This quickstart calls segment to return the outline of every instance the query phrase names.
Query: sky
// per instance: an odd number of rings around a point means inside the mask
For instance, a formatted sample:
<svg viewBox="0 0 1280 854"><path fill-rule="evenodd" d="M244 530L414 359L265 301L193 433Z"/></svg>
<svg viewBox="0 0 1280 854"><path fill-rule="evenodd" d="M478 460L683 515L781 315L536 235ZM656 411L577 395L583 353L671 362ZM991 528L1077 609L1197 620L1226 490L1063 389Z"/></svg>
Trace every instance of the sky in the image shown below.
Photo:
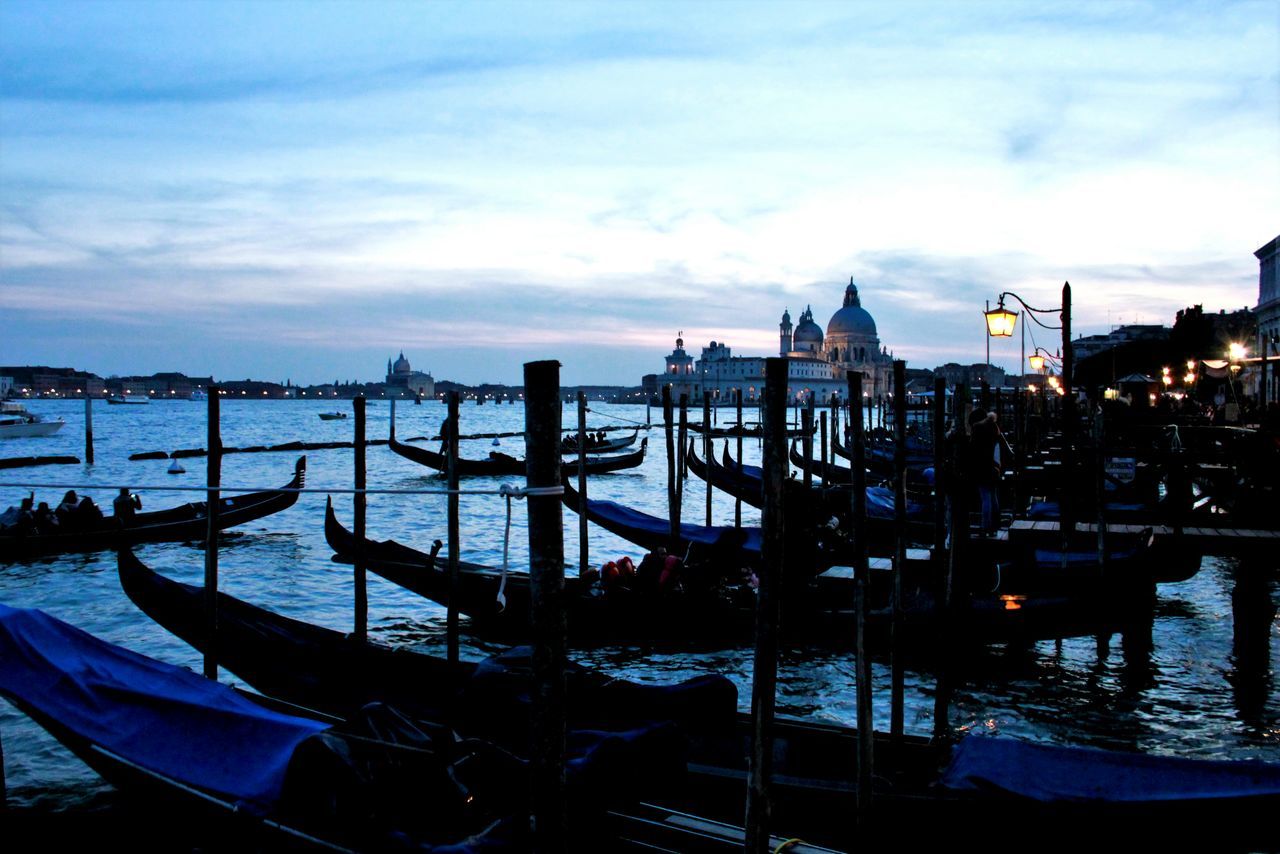
<svg viewBox="0 0 1280 854"><path fill-rule="evenodd" d="M1007 290L1036 308L1054 308L1070 280L1075 331L1095 335L1123 323L1169 323L1183 306L1233 310L1258 302L1257 248L1280 234L1280 2L842 2L838 3L622 2L40 2L0 2L0 364L68 366L104 375L167 372L312 383L378 379L399 352L440 380L519 383L526 360L559 359L563 384L635 384L661 369L679 331L694 354L715 339L741 355L776 355L780 314L810 305L823 328L852 277L885 345L912 368L984 360L983 308ZM1015 369L1018 338L992 343L992 362ZM1055 333L1033 328L1037 345L1056 347Z"/></svg>

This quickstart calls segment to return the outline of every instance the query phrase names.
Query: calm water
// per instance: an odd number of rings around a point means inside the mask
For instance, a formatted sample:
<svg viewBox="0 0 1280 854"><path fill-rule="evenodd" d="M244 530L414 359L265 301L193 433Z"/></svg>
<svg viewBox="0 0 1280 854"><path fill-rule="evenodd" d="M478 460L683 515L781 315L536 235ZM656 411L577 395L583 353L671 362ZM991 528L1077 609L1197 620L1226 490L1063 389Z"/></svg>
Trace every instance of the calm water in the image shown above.
<svg viewBox="0 0 1280 854"><path fill-rule="evenodd" d="M1275 614L1280 556L1266 568L1207 558L1194 580L1160 588L1150 648L1117 635L994 647L968 657L952 710L952 724L1031 740L1132 749L1195 757L1261 758L1280 762L1280 705L1272 679L1280 638ZM351 568L333 563L323 535L324 495L304 495L292 509L227 533L219 562L223 591L282 613L345 631L351 629ZM118 588L114 556L103 552L0 566L0 602L37 608L137 651L199 670L200 656L140 614ZM168 461L128 462L129 453L204 446L205 404L169 400L135 408L94 404L96 464L0 471L0 481L191 486L204 483L204 459L185 459L186 475L167 475ZM7 704L0 704L0 727L11 804L45 809L72 808L101 799L106 784ZM352 439L353 421L320 421L318 412L350 408L350 402L225 401L222 406L222 441L229 446ZM789 650L779 671L779 712L845 723L854 723L853 664L847 651ZM711 670L737 681L743 706L749 701L750 648L695 652L633 647L575 650L577 659L637 680L671 680ZM380 639L442 653L444 610L371 575L369 581L370 632ZM424 548L446 531L444 495L370 497L369 534ZM650 452L641 468L592 479L592 494L665 515L665 455L661 430L650 431ZM500 565L507 507L497 495L462 498L462 559ZM32 401L31 410L69 422L55 437L0 442L0 456L67 454L83 457L83 401ZM223 464L223 485L281 486L291 475L295 454L228 455ZM367 453L370 488L437 489L443 480L378 446ZM139 548L143 562L180 580L200 582L204 553L190 544L157 544ZM308 454L308 487L346 488L352 484L352 451L328 450ZM463 434L523 429L522 406L463 406ZM932 729L933 676L907 672L907 728L926 734ZM436 434L445 408L434 403L398 406L399 437ZM645 422L645 407L595 403L589 427ZM637 548L593 527L588 537L593 561L640 553ZM526 507L514 502L510 560L515 569L527 567ZM685 520L700 521L704 512L705 484L691 477L685 489ZM193 495L140 488L146 510L192 501ZM876 719L888 725L887 667L875 663ZM390 405L377 400L369 406L369 437L386 437ZM565 550L572 568L578 555L577 516L565 512ZM732 523L733 501L719 494L712 506L716 523ZM493 446L487 440L463 442L463 456L483 457ZM0 508L17 503L26 490L0 487ZM464 656L478 658L493 648L464 638ZM57 503L65 488L40 489L37 499ZM502 439L501 449L518 456L524 451L519 439ZM340 518L350 523L350 496L336 498ZM499 479L468 479L463 486L496 488ZM757 462L760 448L748 439L745 459ZM112 490L89 493L109 508ZM575 409L565 407L564 425L576 424ZM744 521L758 524L758 513L744 507Z"/></svg>

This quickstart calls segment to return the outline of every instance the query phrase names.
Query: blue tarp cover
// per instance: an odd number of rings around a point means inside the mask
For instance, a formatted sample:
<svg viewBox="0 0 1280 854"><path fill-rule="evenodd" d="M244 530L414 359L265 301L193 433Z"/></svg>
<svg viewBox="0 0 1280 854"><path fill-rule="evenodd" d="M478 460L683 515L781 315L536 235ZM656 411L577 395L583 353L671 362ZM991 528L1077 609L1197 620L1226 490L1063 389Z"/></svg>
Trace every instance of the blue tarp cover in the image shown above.
<svg viewBox="0 0 1280 854"><path fill-rule="evenodd" d="M590 513L609 520L656 535L667 535L671 529L669 521L611 501L588 499L588 509ZM686 541L708 545L718 545L722 537L728 537L730 542L735 541L739 530L731 526L703 526L683 522L680 526L680 535ZM744 526L740 531L746 537L740 547L743 551L759 553L762 542L761 528Z"/></svg>
<svg viewBox="0 0 1280 854"><path fill-rule="evenodd" d="M259 810L278 800L287 766L296 746L307 737L328 727L322 723L268 711L223 685L186 670L151 659L104 641L37 610L16 609L0 604L0 692L33 712L47 717L79 736L141 766Z"/></svg>
<svg viewBox="0 0 1280 854"><path fill-rule="evenodd" d="M1202 760L1030 743L1009 738L974 736L962 740L954 750L952 760L942 779L942 785L955 790L999 790L1043 802L1093 802L1132 803L1242 797L1280 797L1280 765L1258 761Z"/></svg>

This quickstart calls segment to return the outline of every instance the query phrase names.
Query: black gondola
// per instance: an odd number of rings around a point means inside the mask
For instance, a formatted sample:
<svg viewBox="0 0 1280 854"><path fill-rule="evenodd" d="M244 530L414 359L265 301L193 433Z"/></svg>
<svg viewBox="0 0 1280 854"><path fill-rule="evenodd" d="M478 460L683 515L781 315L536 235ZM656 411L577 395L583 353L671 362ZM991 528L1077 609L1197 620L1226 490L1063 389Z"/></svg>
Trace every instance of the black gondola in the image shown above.
<svg viewBox="0 0 1280 854"><path fill-rule="evenodd" d="M524 476L526 472L526 461L498 452L491 452L488 459L481 460L458 458L457 471L460 476ZM601 457L587 457L586 470L588 474L601 474L638 467L643 461L647 446L647 437L639 449L630 453ZM405 444L391 438L387 444L393 452L407 459L442 473L447 472L447 454ZM578 460L571 458L562 462L562 472L567 475L576 474L579 468Z"/></svg>
<svg viewBox="0 0 1280 854"><path fill-rule="evenodd" d="M0 527L0 561L78 551L94 551L151 542L176 542L205 539L208 527L206 502L191 502L170 509L137 513L125 523L112 515L96 520L85 520L77 527L49 532ZM306 458L301 456L296 462L293 478L280 489L223 497L219 506L218 521L220 530L247 523L284 510L294 505L305 482Z"/></svg>
<svg viewBox="0 0 1280 854"><path fill-rule="evenodd" d="M1021 743L1011 738L969 737L955 747L914 736L892 739L876 735L876 807L866 823L847 821L856 773L856 732L849 728L782 717L775 722L774 817L819 841L843 845L899 835L903 821L929 820L918 832L926 837L987 829L995 814L1009 844L1025 845L1024 834L1053 826L1058 839L1086 837L1105 825L1111 835L1127 828L1146 841L1165 833L1175 840L1186 818L1212 822L1218 839L1268 839L1265 819L1280 802L1280 767L1266 763L1210 762ZM402 649L390 650L301 623L220 595L219 650L227 667L263 691L289 700L314 702L339 713L373 699L394 699L409 717L437 716L480 738L523 737L524 727L510 725L510 715L523 701L501 703L489 690L468 698L466 686L486 665L462 664L451 669L444 661ZM689 736L688 785L668 792L660 810L685 807L740 822L751 718L743 713L725 718L725 693L713 687L716 699L706 705L697 691L686 693L675 709ZM121 562L121 579L130 595L150 616L200 649L203 622L203 589L166 580L135 561ZM637 714L661 716L662 698L654 705L609 681L585 670L570 674L570 709L581 721L583 709L631 720ZM526 691L527 673L498 672L496 678L510 700ZM688 707L708 714L678 714Z"/></svg>
<svg viewBox="0 0 1280 854"><path fill-rule="evenodd" d="M622 450L633 445L637 439L639 431L638 427L629 437L599 441L587 440L587 454L607 454ZM578 441L576 433L561 438L561 453L565 455L578 453Z"/></svg>
<svg viewBox="0 0 1280 854"><path fill-rule="evenodd" d="M387 705L373 705L347 720L268 697L253 695L106 642L39 611L0 607L0 693L112 784L156 809L155 820L137 831L149 835L162 828L218 842L228 850L433 851L529 850L528 764L516 754L474 736L465 739L433 720L409 717ZM573 733L566 756L566 820L574 850L611 850L621 843L651 850L731 850L743 833L720 827L727 836L708 846L696 817L679 815L650 804L634 804L638 794L669 790L685 772L679 733L669 724L658 723L626 731Z"/></svg>

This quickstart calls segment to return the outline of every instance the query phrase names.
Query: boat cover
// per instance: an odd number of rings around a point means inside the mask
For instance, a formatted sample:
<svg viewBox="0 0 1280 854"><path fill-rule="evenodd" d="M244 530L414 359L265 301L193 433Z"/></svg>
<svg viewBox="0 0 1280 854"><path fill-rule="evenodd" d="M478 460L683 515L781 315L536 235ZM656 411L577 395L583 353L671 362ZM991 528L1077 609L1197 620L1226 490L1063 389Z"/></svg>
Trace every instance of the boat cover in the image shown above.
<svg viewBox="0 0 1280 854"><path fill-rule="evenodd" d="M893 489L881 486L867 486L866 491L866 505L868 518L893 519L895 499ZM739 463L735 463L737 470L745 477L763 481L763 471L761 467ZM927 514L927 508L922 504L908 500L907 507L907 519L912 520L923 519Z"/></svg>
<svg viewBox="0 0 1280 854"><path fill-rule="evenodd" d="M271 712L218 682L115 646L35 609L16 609L0 604L0 691L29 713L51 722L138 765L259 810L277 802L288 764L298 743L329 726L311 720Z"/></svg>
<svg viewBox="0 0 1280 854"><path fill-rule="evenodd" d="M759 553L762 545L761 528L744 526L740 529L730 526L703 526L686 523L680 523L680 536L684 541L711 546L722 546L733 545L745 552ZM663 536L670 533L669 521L611 501L588 499L588 509L590 514L626 527L639 530L652 535ZM741 542L737 541L739 534L743 537Z"/></svg>
<svg viewBox="0 0 1280 854"><path fill-rule="evenodd" d="M1041 501L1031 504L1027 512L1027 518L1034 520L1053 520L1061 517L1061 509L1059 503L1055 501ZM1149 505L1141 503L1131 503L1109 502L1104 505L1105 512L1135 512L1150 511L1154 509Z"/></svg>
<svg viewBox="0 0 1280 854"><path fill-rule="evenodd" d="M952 759L941 781L946 788L965 791L996 790L1046 803L1092 802L1129 803L1235 798L1263 798L1280 796L1280 764L1257 761L1205 760L1031 743L1009 738L978 736L963 739L954 749Z"/></svg>

